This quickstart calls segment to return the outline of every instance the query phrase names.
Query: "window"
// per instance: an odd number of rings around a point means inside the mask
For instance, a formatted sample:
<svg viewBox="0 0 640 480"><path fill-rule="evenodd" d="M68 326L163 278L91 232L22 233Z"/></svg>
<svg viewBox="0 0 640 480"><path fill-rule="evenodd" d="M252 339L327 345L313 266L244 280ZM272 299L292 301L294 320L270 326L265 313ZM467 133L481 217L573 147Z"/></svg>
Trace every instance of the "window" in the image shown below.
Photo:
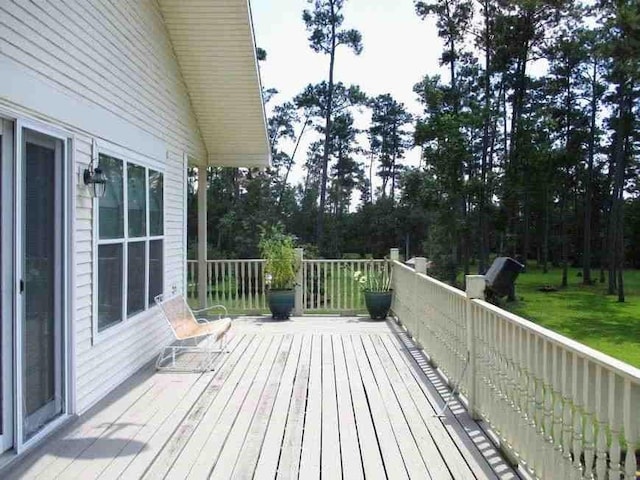
<svg viewBox="0 0 640 480"><path fill-rule="evenodd" d="M104 154L99 155L99 165L108 180L105 195L98 200L97 331L101 332L146 309L153 305L154 297L161 293L163 288L164 215L163 208L163 174L148 168L121 160Z"/></svg>

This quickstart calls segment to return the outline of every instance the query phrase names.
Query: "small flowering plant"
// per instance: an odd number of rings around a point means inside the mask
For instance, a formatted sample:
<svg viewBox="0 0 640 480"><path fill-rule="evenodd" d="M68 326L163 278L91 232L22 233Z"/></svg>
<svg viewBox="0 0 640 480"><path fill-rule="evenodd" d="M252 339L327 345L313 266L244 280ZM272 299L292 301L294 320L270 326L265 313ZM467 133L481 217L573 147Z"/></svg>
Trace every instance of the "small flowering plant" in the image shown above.
<svg viewBox="0 0 640 480"><path fill-rule="evenodd" d="M391 284L391 273L386 267L381 270L375 270L371 268L368 276L360 271L355 271L353 274L353 278L363 292L385 292L390 290Z"/></svg>

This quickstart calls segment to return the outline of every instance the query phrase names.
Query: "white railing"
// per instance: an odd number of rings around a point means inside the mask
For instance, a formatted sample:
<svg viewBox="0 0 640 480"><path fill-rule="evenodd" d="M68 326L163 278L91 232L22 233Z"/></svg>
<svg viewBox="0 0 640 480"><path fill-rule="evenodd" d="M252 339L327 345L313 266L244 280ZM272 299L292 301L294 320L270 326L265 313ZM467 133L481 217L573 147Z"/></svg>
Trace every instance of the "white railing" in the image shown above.
<svg viewBox="0 0 640 480"><path fill-rule="evenodd" d="M428 277L416 263L416 270L394 261L394 289L393 312L435 365L439 367L452 384L460 384L471 414L486 421L499 438L501 445L511 458L535 477L547 479L636 479L640 424L640 370L503 310L483 300L484 278L476 276L467 277L467 293Z"/></svg>
<svg viewBox="0 0 640 480"><path fill-rule="evenodd" d="M360 260L304 259L297 278L298 287L301 291L301 300L300 313L361 313L365 311L364 296L353 278L354 271L360 271L367 275L381 272L390 268L387 260ZM263 259L251 260L210 260L206 261L207 273L207 304L223 304L235 312L255 313L268 311ZM187 260L187 297L194 304L198 302L198 260Z"/></svg>
<svg viewBox="0 0 640 480"><path fill-rule="evenodd" d="M318 260L304 259L303 264L302 284L303 306L304 311L312 313L317 312L335 313L346 312L361 312L365 311L364 296L353 277L354 272L360 271L369 276L389 268L387 260L328 260L324 259Z"/></svg>
<svg viewBox="0 0 640 480"><path fill-rule="evenodd" d="M207 275L207 304L224 304L229 310L256 313L267 310L266 291L264 268L264 259L235 259L233 260L210 260L206 261ZM187 260L187 298L194 303L198 300L198 262L194 260Z"/></svg>

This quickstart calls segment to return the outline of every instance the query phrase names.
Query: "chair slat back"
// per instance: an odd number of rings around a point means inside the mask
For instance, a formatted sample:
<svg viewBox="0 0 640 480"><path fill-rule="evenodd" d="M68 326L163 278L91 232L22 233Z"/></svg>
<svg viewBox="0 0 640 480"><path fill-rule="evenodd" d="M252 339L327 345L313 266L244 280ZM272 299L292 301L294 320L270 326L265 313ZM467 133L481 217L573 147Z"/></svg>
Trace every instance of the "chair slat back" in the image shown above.
<svg viewBox="0 0 640 480"><path fill-rule="evenodd" d="M177 340L191 337L198 328L199 324L195 318L191 309L182 295L176 295L166 298L162 295L158 295L155 300L169 324Z"/></svg>

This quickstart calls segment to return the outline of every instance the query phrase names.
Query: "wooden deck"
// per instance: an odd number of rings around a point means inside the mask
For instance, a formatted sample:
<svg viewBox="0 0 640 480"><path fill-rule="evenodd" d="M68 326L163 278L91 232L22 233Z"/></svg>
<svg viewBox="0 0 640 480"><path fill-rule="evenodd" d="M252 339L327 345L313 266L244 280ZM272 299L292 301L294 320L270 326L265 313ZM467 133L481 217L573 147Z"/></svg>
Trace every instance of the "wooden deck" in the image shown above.
<svg viewBox="0 0 640 480"><path fill-rule="evenodd" d="M229 353L218 357L214 371L201 374L157 373L149 368L139 373L17 465L8 478L195 479L203 478L310 479L406 478L429 479L517 478L481 430L456 403L443 420L433 417L448 392L441 380L428 365L417 348L390 322L372 322L356 318L302 318L277 323L258 319L237 319Z"/></svg>

